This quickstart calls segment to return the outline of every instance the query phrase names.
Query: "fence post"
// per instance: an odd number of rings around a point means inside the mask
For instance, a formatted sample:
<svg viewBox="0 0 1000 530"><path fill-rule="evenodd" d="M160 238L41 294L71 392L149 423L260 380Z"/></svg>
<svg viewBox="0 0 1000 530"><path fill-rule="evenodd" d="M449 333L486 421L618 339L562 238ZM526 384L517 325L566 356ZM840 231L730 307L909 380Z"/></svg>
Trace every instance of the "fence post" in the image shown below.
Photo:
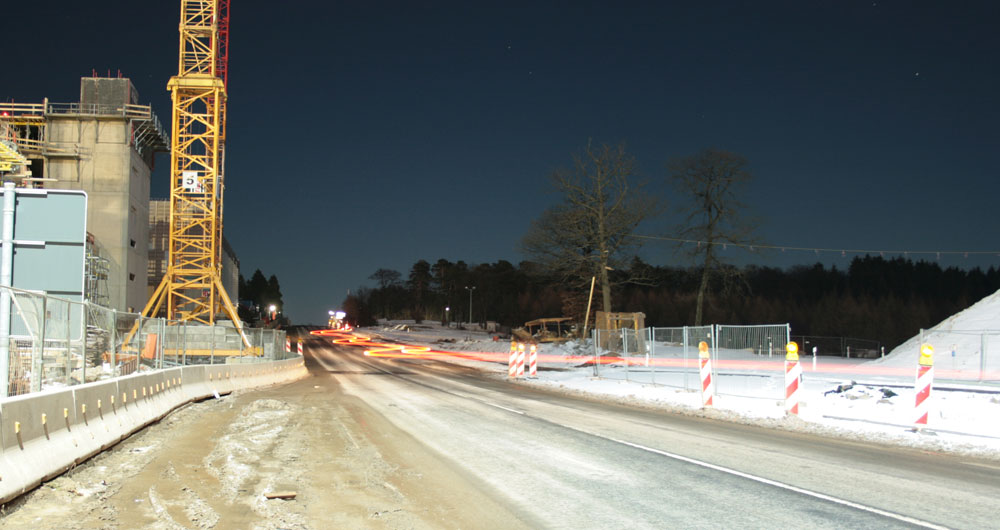
<svg viewBox="0 0 1000 530"><path fill-rule="evenodd" d="M649 326L647 336L648 336L647 343L647 365L650 369L651 378L652 384L655 384L655 374L656 370L655 353L654 329ZM650 363L650 359L652 359L652 363Z"/></svg>
<svg viewBox="0 0 1000 530"><path fill-rule="evenodd" d="M80 306L81 310L80 349L82 362L81 365L81 384L88 382L86 378L87 354L87 344L86 335L87 323L89 312L87 309L88 302L84 301Z"/></svg>
<svg viewBox="0 0 1000 530"><path fill-rule="evenodd" d="M592 329L592 335L594 347L594 360L593 377L599 377L599 372L598 367L599 363L598 346L598 342L599 338L597 329Z"/></svg>
<svg viewBox="0 0 1000 530"><path fill-rule="evenodd" d="M119 347L118 342L118 331L117 327L118 323L117 313L117 309L112 309L111 339L110 346L109 359L112 377L115 377L115 369L117 356L117 352Z"/></svg>
<svg viewBox="0 0 1000 530"><path fill-rule="evenodd" d="M625 377L626 381L629 381L629 364L627 343L628 341L628 332L627 328L621 328L622 344L622 348L623 358L625 366Z"/></svg>
<svg viewBox="0 0 1000 530"><path fill-rule="evenodd" d="M981 383L984 379L985 368L986 360L986 352L987 344L986 333L981 334L980 364L979 378L978 379Z"/></svg>
<svg viewBox="0 0 1000 530"><path fill-rule="evenodd" d="M65 337L66 359L66 382L67 386L72 386L72 373L73 363L71 341L71 304L67 302L66 304Z"/></svg>
<svg viewBox="0 0 1000 530"><path fill-rule="evenodd" d="M31 355L32 375L32 379L30 383L30 392L36 392L41 391L44 368L44 358L43 358L46 329L47 329L45 316L47 312L47 297L42 297L42 308L39 317L41 323L37 337L32 337Z"/></svg>
<svg viewBox="0 0 1000 530"><path fill-rule="evenodd" d="M682 338L684 362L684 389L687 390L688 388L688 380L689 374L688 365L689 331L687 326L684 326L682 330Z"/></svg>
<svg viewBox="0 0 1000 530"><path fill-rule="evenodd" d="M186 321L181 321L182 335L182 352L183 350L182 359L182 365L187 366L186 358L187 356L187 345L186 338L187 334L186 329Z"/></svg>

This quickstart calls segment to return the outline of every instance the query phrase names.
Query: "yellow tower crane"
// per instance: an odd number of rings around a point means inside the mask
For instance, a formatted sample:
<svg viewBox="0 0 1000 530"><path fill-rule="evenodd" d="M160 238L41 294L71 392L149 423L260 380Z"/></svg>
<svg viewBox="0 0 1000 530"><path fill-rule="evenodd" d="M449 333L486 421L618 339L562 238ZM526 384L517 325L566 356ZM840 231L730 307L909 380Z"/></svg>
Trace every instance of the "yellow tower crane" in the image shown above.
<svg viewBox="0 0 1000 530"><path fill-rule="evenodd" d="M147 316L156 316L165 305L167 319L214 324L216 317L224 311L239 331L246 346L250 345L234 306L221 283L221 245L224 180L224 150L226 114L226 77L228 49L228 0L181 0L180 43L178 75L171 78L166 86L172 95L171 196L167 271L142 312Z"/></svg>

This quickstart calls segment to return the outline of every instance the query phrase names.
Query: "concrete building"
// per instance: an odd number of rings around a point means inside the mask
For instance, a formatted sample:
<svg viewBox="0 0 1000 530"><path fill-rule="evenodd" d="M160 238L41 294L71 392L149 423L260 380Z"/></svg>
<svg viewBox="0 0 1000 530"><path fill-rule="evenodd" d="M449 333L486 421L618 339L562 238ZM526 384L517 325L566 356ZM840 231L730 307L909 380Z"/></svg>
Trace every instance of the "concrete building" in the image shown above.
<svg viewBox="0 0 1000 530"><path fill-rule="evenodd" d="M107 265L107 303L115 309L140 312L147 300L147 274L149 250L149 209L150 181L155 153L169 151L169 138L149 105L138 105L138 93L128 78L81 78L79 103L53 103L46 100L41 104L0 104L0 115L19 133L18 148L31 162L31 175L22 179L20 186L84 190L88 195L87 230L93 236L96 248L101 248Z"/></svg>
<svg viewBox="0 0 1000 530"><path fill-rule="evenodd" d="M149 201L149 247L147 281L147 297L151 296L162 280L167 268L167 255L169 239L170 200L164 199L157 199ZM238 301L239 260L227 240L223 236L222 241L222 269L221 276L223 287L235 305Z"/></svg>

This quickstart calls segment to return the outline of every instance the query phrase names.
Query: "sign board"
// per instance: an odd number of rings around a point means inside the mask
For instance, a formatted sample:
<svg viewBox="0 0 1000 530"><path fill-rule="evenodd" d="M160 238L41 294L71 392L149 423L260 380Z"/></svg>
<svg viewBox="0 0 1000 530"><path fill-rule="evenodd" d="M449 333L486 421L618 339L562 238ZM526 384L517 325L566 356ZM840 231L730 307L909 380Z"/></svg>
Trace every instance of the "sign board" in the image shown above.
<svg viewBox="0 0 1000 530"><path fill-rule="evenodd" d="M82 190L15 189L15 198L13 241L13 257L11 267L11 286L17 289L36 292L79 303L84 300L84 277L85 273L87 196ZM78 336L82 317L82 304L73 304L69 314L70 327ZM65 318L66 305L53 316ZM4 217L0 214L0 234L4 226ZM0 197L4 196L6 190L0 189Z"/></svg>
<svg viewBox="0 0 1000 530"><path fill-rule="evenodd" d="M187 192L194 193L203 193L203 188L202 183L197 171L182 171L182 186Z"/></svg>

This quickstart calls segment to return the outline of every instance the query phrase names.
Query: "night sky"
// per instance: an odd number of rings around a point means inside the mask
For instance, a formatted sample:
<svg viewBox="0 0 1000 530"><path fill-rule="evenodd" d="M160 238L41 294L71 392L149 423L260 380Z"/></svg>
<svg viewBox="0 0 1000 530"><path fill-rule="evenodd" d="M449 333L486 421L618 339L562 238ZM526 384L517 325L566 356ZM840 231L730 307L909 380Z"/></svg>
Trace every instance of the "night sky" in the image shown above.
<svg viewBox="0 0 1000 530"><path fill-rule="evenodd" d="M746 155L756 179L743 199L763 221L759 235L777 246L841 249L962 251L1000 251L996 206L1000 182L1000 2L825 1L753 2L624 2L502 3L266 2L232 0L225 231L248 279L256 268L280 278L287 314L296 322L324 322L327 314L380 267L407 273L415 261L520 262L518 244L532 219L559 198L549 191L549 173L566 165L587 142L624 143L637 160L649 192L667 196L666 160L713 146ZM179 1L95 1L5 5L0 100L77 102L80 76L121 71L167 124L171 113L166 81L177 72ZM732 260L780 267L818 262L847 267L852 253L800 251L751 253L731 248ZM1000 256L909 255L959 267L1000 265ZM652 242L642 250L646 260L656 265L687 264L668 244ZM158 157L153 196L166 198L168 156ZM639 229L644 234L672 236L670 214Z"/></svg>

